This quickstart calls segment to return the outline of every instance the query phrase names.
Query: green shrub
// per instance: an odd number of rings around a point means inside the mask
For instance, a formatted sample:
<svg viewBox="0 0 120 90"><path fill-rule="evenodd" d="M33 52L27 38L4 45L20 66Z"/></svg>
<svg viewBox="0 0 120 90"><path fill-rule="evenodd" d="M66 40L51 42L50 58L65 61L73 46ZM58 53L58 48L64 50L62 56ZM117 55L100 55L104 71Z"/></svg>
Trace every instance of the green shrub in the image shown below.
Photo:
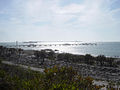
<svg viewBox="0 0 120 90"><path fill-rule="evenodd" d="M45 83L44 87L45 85L45 90L99 90L99 89L103 87L101 86L93 85L93 78L89 77L84 78L78 75L75 70L72 69L72 67L66 68L68 67L63 67L59 68L55 66L55 67L48 69L45 70L45 76L44 81L45 79Z"/></svg>
<svg viewBox="0 0 120 90"><path fill-rule="evenodd" d="M84 78L77 74L77 72L71 67L57 67L55 66L52 68L45 69L44 73L41 74L41 73L29 70L24 70L24 69L12 66L9 66L5 65L11 69L12 70L7 71L8 69L1 68L4 70L0 70L0 78L2 78L2 80L0 84L0 90L101 90L99 89L103 87L101 86L93 85L93 78L89 77ZM17 72L17 73L14 72L18 71ZM25 77L22 77L23 76Z"/></svg>

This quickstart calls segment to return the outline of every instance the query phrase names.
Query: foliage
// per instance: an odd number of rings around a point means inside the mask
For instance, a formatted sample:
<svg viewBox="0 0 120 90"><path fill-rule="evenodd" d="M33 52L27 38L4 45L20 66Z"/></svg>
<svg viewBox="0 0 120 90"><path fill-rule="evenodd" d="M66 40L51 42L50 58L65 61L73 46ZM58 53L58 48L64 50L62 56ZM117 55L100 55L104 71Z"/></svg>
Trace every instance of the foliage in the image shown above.
<svg viewBox="0 0 120 90"><path fill-rule="evenodd" d="M86 54L85 57L85 63L87 64L91 64L92 66L95 62L94 57L89 54Z"/></svg>
<svg viewBox="0 0 120 90"><path fill-rule="evenodd" d="M53 50L49 49L44 49L46 50L36 51L35 50L34 54L38 61L40 61L42 62L40 63L43 64L45 58L52 60L56 59L55 58L55 54ZM43 61L41 61L41 60L42 60Z"/></svg>
<svg viewBox="0 0 120 90"><path fill-rule="evenodd" d="M29 70L25 70L22 68L13 66L5 65L7 67L4 67L4 65L1 65L0 68L0 90L98 90L103 87L101 86L99 86L93 85L93 79L90 77L88 77L84 78L78 75L76 71L71 68L73 67L56 67L56 66L52 68L45 69L44 73L41 73ZM8 66L10 70L4 68L8 68ZM17 74L16 72L17 70Z"/></svg>
<svg viewBox="0 0 120 90"><path fill-rule="evenodd" d="M98 90L103 87L101 86L99 86L93 85L93 78L89 77L84 78L78 75L76 71L71 68L73 67L66 68L68 67L63 67L59 68L55 66L56 67L54 67L50 69L46 69L45 72L46 85L47 85L45 89L48 90L48 89L52 90L56 89L54 90L65 90L63 89L68 90Z"/></svg>
<svg viewBox="0 0 120 90"><path fill-rule="evenodd" d="M44 75L43 73L36 72L29 70L24 70L24 69L19 67L13 66L8 65L0 64L0 90L98 90L103 87L101 86L93 85L93 79L90 77L82 77L78 75L76 71L71 68L73 67L56 67L45 69ZM117 65L115 62L114 58L106 58L105 56L101 55L94 57L89 54L83 55L75 55L67 53L61 53L57 55L57 59L60 60L67 61L65 62L82 63L80 62L87 64L94 65L94 64L102 66L116 67ZM21 49L7 48L0 46L0 57L5 58L7 57L8 58L12 56L12 55L16 56L17 54L19 57L22 52L22 50ZM56 59L55 58L55 54L54 51L50 50L43 50L39 51L36 51L34 54L38 60L42 60L41 63L43 63L45 58L52 60ZM114 85L109 83L108 90L114 90Z"/></svg>
<svg viewBox="0 0 120 90"><path fill-rule="evenodd" d="M76 55L68 53L60 53L56 54L53 50L49 49L44 49L46 50L36 51L35 50L34 54L38 62L41 62L39 63L43 64L45 59L54 60L55 60L56 57L58 59L56 60L61 60L66 62L77 63L83 63L92 65L96 65L110 67L118 67L120 63L120 61L117 61L116 63L115 58L113 58L105 57L104 55L100 55L96 57L91 56L90 54L82 55ZM1 46L0 47L0 57L7 59L6 58L8 59L6 60L11 60L13 58L20 59L20 57L23 52L23 50L18 48L19 49L12 48L8 48Z"/></svg>

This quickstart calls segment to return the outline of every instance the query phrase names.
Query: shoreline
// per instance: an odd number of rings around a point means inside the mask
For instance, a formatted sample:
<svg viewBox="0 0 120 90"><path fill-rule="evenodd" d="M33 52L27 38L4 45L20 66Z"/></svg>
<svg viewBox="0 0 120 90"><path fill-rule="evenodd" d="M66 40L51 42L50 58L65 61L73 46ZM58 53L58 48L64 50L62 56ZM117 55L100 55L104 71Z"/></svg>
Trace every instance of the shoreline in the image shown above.
<svg viewBox="0 0 120 90"><path fill-rule="evenodd" d="M81 53L71 52L62 51L60 50L51 48L47 48L43 47L45 48L41 48L31 47L32 48L28 47L29 48L25 47L20 48L22 47L9 47L5 46L5 47L10 48L15 48L15 49L19 48L25 50L30 50L37 51L35 50L39 51L47 49L50 49L54 51L57 50L59 51L56 53L67 53L75 55L84 55L89 54L95 57L100 55L104 55L105 57L112 58L116 58L120 59L120 56L115 55L113 56L102 54L95 54L87 53L83 53L79 52ZM68 46L63 46L66 47L70 47Z"/></svg>
<svg viewBox="0 0 120 90"><path fill-rule="evenodd" d="M19 44L13 43L13 46L12 43L8 44L10 43L6 43L5 46L7 45L7 47L12 48L20 48L26 50L37 50L46 49L50 49L55 50L55 49L59 50L60 54L61 52L64 53L69 53L79 55L91 54L93 56L103 55L107 57L118 58L120 58L120 51L119 53L120 48L119 47L118 49L113 47L116 47L116 43L115 45L114 42L108 42L110 43L106 42L79 42L81 43L73 42L68 42L68 43L66 42L58 44L60 43L53 43L55 42L51 43L45 42L41 43L43 42L37 43L32 43L32 44L28 42L27 44L26 44L19 42ZM107 48L107 44L109 48L110 47L111 47L112 44L112 47L115 49L113 49L109 51L106 50L111 49L111 48L106 49L105 50L104 52L104 48ZM83 51L81 48L81 47L85 48ZM120 45L120 41L117 45L117 46ZM74 46L75 47L77 47L77 48L75 48L75 52L74 50ZM4 46L4 42L3 44L0 44ZM101 48L99 50L99 47L103 47ZM70 49L71 50L66 50L66 49ZM114 51L117 50L118 50L118 52ZM94 43L96 44L98 45L94 45ZM80 48L79 49L78 46L79 47L80 44ZM91 50L86 50L89 49ZM78 48L78 50L76 49ZM98 53L97 51L98 49ZM72 45L73 44L75 45Z"/></svg>
<svg viewBox="0 0 120 90"><path fill-rule="evenodd" d="M116 67L113 65L114 66L109 66L109 63L105 61L105 66L102 66L100 65L101 61L98 62L96 59L98 58L96 57L94 57L90 55L77 55L66 53L54 53L53 50L46 50L50 52L50 57L48 57L48 56L44 58L44 63L42 60L43 60L41 57L42 56L36 57L35 54L36 51L39 55L41 51L29 50L16 49L14 48L15 49L11 48L13 49L8 48L4 48L2 51L2 53L5 49L6 54L2 54L5 55L2 57L6 59L4 60L17 64L25 65L27 66L39 68L50 68L56 65L57 66L61 67L63 66L72 67L76 70L79 71L77 72L83 76L87 76L94 77L92 78L108 81L106 80L111 81L118 82L120 79L120 67ZM111 58L101 56L100 58L110 59ZM49 55L49 53L44 52L45 55ZM89 61L90 57L92 61ZM43 51L45 51L44 49ZM7 54L7 58L6 56ZM53 57L51 57L52 55ZM54 57L54 59L52 58ZM87 58L87 62L86 60ZM114 61L113 59L112 61ZM113 63L114 65L114 62Z"/></svg>

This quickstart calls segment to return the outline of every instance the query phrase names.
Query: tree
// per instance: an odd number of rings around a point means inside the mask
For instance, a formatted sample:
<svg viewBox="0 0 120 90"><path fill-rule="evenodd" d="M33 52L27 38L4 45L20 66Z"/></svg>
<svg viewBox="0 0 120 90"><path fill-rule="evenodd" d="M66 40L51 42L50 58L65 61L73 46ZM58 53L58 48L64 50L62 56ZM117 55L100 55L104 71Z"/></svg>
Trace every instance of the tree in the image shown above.
<svg viewBox="0 0 120 90"><path fill-rule="evenodd" d="M100 56L96 56L98 57L96 58L98 62L99 62L101 66L103 66L105 61L106 61L106 57L103 55L98 55Z"/></svg>
<svg viewBox="0 0 120 90"><path fill-rule="evenodd" d="M90 54L86 54L85 57L85 63L93 65L91 64L94 64L94 59Z"/></svg>
<svg viewBox="0 0 120 90"><path fill-rule="evenodd" d="M41 64L43 64L45 57L46 59L46 54L45 50L40 50L42 51L35 51L34 55L36 56L38 62L40 59L42 59Z"/></svg>
<svg viewBox="0 0 120 90"><path fill-rule="evenodd" d="M48 58L48 59L53 60L55 59L55 52L53 50L49 50L48 54L47 52Z"/></svg>

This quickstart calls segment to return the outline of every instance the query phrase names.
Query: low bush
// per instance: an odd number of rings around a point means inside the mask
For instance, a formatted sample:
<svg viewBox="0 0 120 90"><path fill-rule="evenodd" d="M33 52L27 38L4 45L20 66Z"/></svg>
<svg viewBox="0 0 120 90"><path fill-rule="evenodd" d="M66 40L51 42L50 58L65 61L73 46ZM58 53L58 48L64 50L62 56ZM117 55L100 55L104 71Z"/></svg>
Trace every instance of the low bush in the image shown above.
<svg viewBox="0 0 120 90"><path fill-rule="evenodd" d="M98 90L103 87L101 86L93 85L93 78L89 77L84 78L78 75L76 71L71 68L73 67L61 67L61 68L54 66L56 67L45 69L44 73L41 73L29 70L25 70L22 68L17 67L13 66L6 65L6 67L2 68L5 65L1 65L3 66L0 66L0 90L87 90ZM8 68L12 70L10 70L4 68ZM16 72L17 70L17 74Z"/></svg>

